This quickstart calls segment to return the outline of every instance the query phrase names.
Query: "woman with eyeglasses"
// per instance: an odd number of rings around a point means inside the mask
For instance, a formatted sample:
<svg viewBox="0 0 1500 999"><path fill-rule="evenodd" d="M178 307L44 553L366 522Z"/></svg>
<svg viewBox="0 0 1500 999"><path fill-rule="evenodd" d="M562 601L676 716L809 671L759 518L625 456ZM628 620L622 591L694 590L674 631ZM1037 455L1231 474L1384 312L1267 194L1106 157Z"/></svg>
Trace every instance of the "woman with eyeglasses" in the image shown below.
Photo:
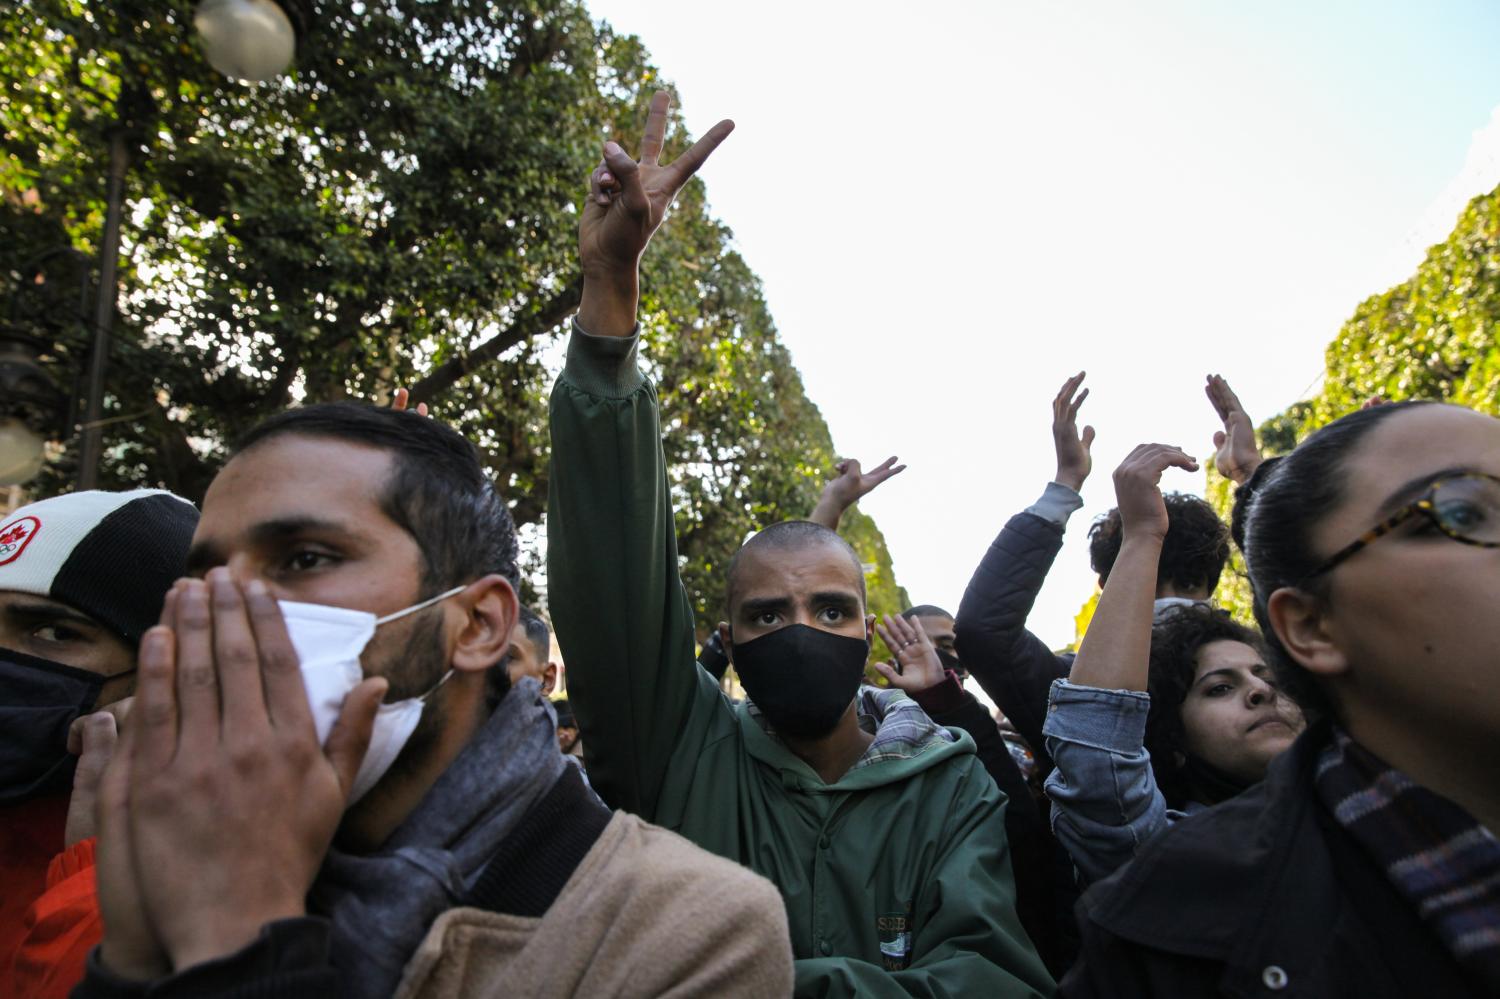
<svg viewBox="0 0 1500 999"><path fill-rule="evenodd" d="M1133 863L1089 892L1080 907L1083 955L1061 988L1069 996L1482 996L1500 996L1500 709L1500 421L1460 407L1431 403L1383 405L1351 414L1318 431L1285 457L1266 462L1238 493L1236 514L1260 620L1281 688L1300 700L1311 724L1273 765L1262 783L1216 808L1187 817L1151 840Z"/></svg>
<svg viewBox="0 0 1500 999"><path fill-rule="evenodd" d="M1069 676L1052 684L1043 734L1056 766L1046 781L1054 832L1071 857L1080 880L1088 884L1108 876L1130 861L1149 840L1178 819L1236 796L1263 779L1272 760L1288 748L1303 728L1302 712L1276 688L1260 636L1207 604L1193 603L1157 611L1153 605L1169 516L1158 482L1167 468L1197 469L1197 461L1171 445L1145 444L1133 450L1114 474L1122 536L1120 548Z"/></svg>

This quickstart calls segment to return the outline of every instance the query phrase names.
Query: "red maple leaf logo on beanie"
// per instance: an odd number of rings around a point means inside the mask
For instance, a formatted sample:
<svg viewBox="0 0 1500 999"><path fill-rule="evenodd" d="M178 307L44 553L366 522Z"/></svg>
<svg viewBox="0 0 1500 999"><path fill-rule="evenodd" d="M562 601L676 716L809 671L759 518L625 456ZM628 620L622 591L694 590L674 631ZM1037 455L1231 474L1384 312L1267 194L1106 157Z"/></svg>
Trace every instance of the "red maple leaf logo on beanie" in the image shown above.
<svg viewBox="0 0 1500 999"><path fill-rule="evenodd" d="M0 526L0 566L15 561L25 549L40 527L40 521L32 516L24 516L10 523Z"/></svg>

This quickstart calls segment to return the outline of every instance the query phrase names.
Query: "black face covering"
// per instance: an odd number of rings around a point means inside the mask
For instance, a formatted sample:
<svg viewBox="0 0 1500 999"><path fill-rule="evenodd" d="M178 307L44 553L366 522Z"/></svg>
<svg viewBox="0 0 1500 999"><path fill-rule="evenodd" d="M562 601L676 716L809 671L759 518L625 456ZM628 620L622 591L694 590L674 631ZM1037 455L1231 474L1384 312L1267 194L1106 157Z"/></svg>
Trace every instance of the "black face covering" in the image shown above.
<svg viewBox="0 0 1500 999"><path fill-rule="evenodd" d="M938 658L944 670L950 670L955 672L961 680L967 677L968 673L957 656L950 652L940 649L935 649Z"/></svg>
<svg viewBox="0 0 1500 999"><path fill-rule="evenodd" d="M92 708L109 677L0 648L0 805L14 805L70 786L77 759L67 751L67 735L72 721Z"/></svg>
<svg viewBox="0 0 1500 999"><path fill-rule="evenodd" d="M749 697L777 733L798 738L816 738L826 735L834 728L859 688L869 651L869 641L830 633L807 625L790 625L743 644L733 643L733 665Z"/></svg>

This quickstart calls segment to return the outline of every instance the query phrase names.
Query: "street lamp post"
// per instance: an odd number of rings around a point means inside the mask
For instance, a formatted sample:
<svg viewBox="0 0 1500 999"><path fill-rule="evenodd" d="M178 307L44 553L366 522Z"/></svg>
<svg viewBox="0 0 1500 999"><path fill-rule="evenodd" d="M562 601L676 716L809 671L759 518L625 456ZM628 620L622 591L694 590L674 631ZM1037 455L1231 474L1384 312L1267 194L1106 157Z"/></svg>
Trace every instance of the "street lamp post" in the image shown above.
<svg viewBox="0 0 1500 999"><path fill-rule="evenodd" d="M261 83L283 73L291 63L296 48L313 23L312 0L203 0L195 13L194 25L202 40L208 62L229 78ZM80 437L80 462L77 486L80 490L97 488L103 445L103 405L109 349L116 307L118 261L122 225L124 181L129 167L128 122L124 116L111 132L106 214L100 249L99 279L85 398L85 410Z"/></svg>
<svg viewBox="0 0 1500 999"><path fill-rule="evenodd" d="M110 164L107 192L108 201L100 254L98 292L96 296L93 337L87 380L85 413L81 430L78 490L96 489L102 454L102 417L104 382L116 303L117 271L123 204L123 188L128 162L125 128L121 126L113 130L110 140Z"/></svg>

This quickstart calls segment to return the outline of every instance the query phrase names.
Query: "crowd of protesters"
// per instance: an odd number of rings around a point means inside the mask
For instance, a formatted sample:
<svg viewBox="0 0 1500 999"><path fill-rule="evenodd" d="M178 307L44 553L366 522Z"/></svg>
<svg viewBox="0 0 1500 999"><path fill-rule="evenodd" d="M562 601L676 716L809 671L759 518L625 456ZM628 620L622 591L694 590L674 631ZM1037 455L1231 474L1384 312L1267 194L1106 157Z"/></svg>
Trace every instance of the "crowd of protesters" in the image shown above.
<svg viewBox="0 0 1500 999"><path fill-rule="evenodd" d="M1077 654L1056 653L1026 625L1092 466L1093 428L1078 429L1084 375L1065 381L1052 406L1056 475L977 559L957 614L926 604L878 621L868 613L862 562L836 530L845 510L904 467L841 462L808 518L772 523L728 556L724 616L703 642L682 583L656 392L638 364L638 263L674 196L733 128L723 121L670 165L659 163L669 107L656 96L637 158L607 142L579 220L583 294L550 412L548 611L567 664L567 700L551 699L558 680L547 623L519 602L516 531L472 444L426 413L351 403L309 405L272 417L240 441L198 508L162 490L72 493L14 510L0 530L0 992L8 996L1045 996L1492 996L1500 994L1500 701L1491 689L1500 569L1500 422L1436 402L1370 406L1334 421L1283 456L1262 461L1249 418L1220 376L1206 386L1220 424L1214 463L1237 484L1232 526L1200 498L1161 493L1162 473L1199 464L1176 446L1142 443L1113 473L1117 502L1089 531L1100 600ZM1257 627L1234 621L1211 600L1234 546L1245 556ZM720 680L732 668L746 696L732 700Z"/></svg>

